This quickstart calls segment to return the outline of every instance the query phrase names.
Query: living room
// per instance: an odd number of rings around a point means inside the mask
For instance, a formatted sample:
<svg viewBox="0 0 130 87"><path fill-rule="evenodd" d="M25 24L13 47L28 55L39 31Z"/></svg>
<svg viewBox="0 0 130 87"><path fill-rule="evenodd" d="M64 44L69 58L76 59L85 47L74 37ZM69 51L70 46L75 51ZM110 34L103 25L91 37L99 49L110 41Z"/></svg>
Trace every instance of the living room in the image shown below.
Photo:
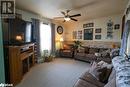
<svg viewBox="0 0 130 87"><path fill-rule="evenodd" d="M81 1L77 0L56 0L52 1L42 0L38 1L32 0L24 1L26 0L11 0L13 4L14 11L13 16L9 16L1 11L6 12L2 8L1 10L0 33L0 45L2 49L0 49L0 68L1 66L0 75L0 86L5 85L19 87L129 87L129 77L130 65L129 61L130 55L130 31L129 27L130 11L130 0L85 0ZM1 8L5 5L3 3L8 3L4 0L1 0ZM122 72L126 73L124 76Z"/></svg>

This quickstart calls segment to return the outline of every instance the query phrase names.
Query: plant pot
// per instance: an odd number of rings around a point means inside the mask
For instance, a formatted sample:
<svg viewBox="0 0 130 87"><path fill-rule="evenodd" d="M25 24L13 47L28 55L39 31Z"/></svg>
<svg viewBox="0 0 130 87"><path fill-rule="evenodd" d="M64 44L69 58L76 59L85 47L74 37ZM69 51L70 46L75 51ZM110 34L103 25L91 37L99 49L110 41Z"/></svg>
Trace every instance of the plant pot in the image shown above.
<svg viewBox="0 0 130 87"><path fill-rule="evenodd" d="M46 57L45 60L45 62L49 62L53 61L54 58L52 57Z"/></svg>

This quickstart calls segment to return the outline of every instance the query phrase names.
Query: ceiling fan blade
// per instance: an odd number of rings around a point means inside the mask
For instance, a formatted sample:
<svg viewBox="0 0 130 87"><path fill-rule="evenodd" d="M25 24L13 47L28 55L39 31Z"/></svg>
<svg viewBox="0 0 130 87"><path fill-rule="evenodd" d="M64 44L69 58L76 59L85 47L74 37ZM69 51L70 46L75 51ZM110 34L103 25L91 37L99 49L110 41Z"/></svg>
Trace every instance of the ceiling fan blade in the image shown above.
<svg viewBox="0 0 130 87"><path fill-rule="evenodd" d="M69 17L74 17L81 16L81 14L75 14L77 15L72 15Z"/></svg>
<svg viewBox="0 0 130 87"><path fill-rule="evenodd" d="M64 16L66 13L62 11L61 12Z"/></svg>
<svg viewBox="0 0 130 87"><path fill-rule="evenodd" d="M72 10L66 10L67 14L68 13Z"/></svg>
<svg viewBox="0 0 130 87"><path fill-rule="evenodd" d="M77 19L71 18L70 19L74 21L79 21Z"/></svg>

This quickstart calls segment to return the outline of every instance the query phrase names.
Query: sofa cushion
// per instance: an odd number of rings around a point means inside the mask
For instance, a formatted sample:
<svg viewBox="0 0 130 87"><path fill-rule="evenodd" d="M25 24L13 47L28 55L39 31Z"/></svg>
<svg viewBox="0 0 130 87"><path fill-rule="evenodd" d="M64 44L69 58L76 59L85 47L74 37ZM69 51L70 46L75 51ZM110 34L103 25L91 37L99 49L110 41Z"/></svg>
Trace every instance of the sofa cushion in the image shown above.
<svg viewBox="0 0 130 87"><path fill-rule="evenodd" d="M75 87L100 87L95 85L94 85L84 80L80 79L79 79L74 86ZM102 87L103 87L103 86L102 85Z"/></svg>
<svg viewBox="0 0 130 87"><path fill-rule="evenodd" d="M104 87L116 87L116 78L115 77L107 83Z"/></svg>
<svg viewBox="0 0 130 87"><path fill-rule="evenodd" d="M85 53L88 54L89 52L89 47L84 47L85 49Z"/></svg>
<svg viewBox="0 0 130 87"><path fill-rule="evenodd" d="M79 49L78 47L78 52L81 53L85 53L85 48L81 47Z"/></svg>
<svg viewBox="0 0 130 87"><path fill-rule="evenodd" d="M94 53L98 52L98 48L90 48L89 50L89 54L96 54Z"/></svg>
<svg viewBox="0 0 130 87"><path fill-rule="evenodd" d="M99 81L91 74L87 71L88 72L83 73L80 78L81 79L86 81L90 83L99 87L103 87L104 85L104 83L102 83ZM88 85L87 87L89 87Z"/></svg>

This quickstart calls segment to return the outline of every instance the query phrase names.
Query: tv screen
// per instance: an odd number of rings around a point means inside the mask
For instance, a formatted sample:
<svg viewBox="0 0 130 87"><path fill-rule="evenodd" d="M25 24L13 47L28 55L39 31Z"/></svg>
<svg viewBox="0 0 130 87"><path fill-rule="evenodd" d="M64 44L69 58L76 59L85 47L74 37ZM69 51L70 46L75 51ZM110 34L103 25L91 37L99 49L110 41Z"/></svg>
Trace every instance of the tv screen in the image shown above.
<svg viewBox="0 0 130 87"><path fill-rule="evenodd" d="M26 21L19 19L12 19L14 20L10 20L9 23L9 32L8 30L9 44L12 45L20 45L31 42L32 37L31 39L32 35L32 26L31 22Z"/></svg>

